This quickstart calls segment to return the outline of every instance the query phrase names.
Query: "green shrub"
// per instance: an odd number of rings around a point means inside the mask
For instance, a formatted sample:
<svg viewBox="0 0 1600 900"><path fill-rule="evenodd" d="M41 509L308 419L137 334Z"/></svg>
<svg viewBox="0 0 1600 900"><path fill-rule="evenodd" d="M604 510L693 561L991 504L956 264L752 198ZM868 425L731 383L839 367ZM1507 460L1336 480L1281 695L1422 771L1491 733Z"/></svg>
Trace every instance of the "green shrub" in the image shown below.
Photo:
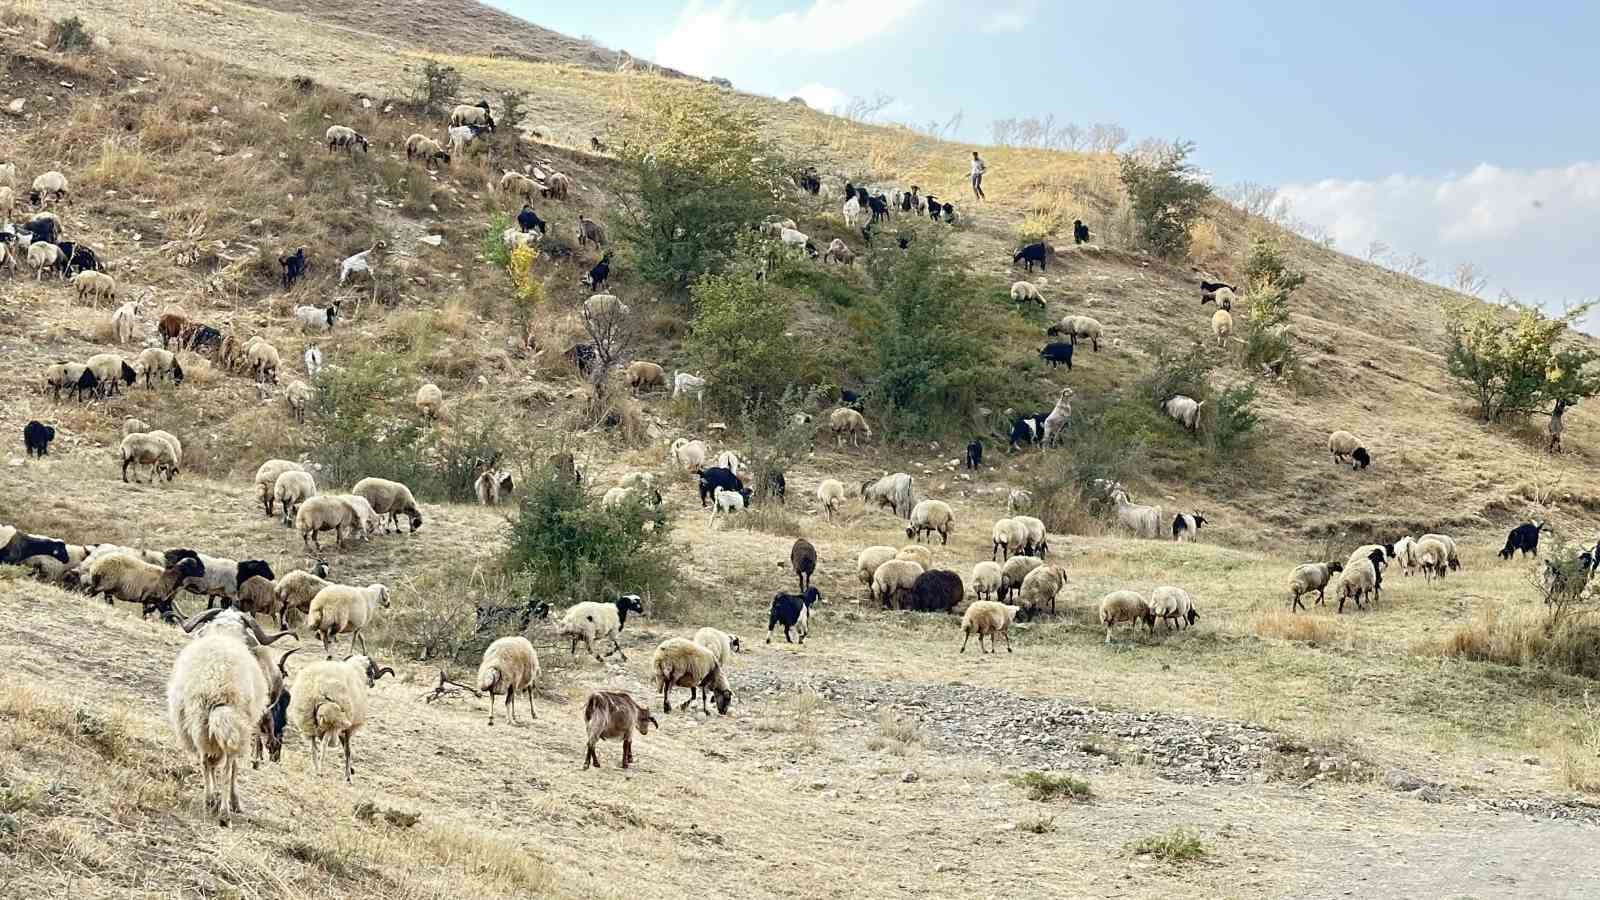
<svg viewBox="0 0 1600 900"><path fill-rule="evenodd" d="M510 259L510 252L506 246L503 237L504 230L512 226L511 220L505 213L497 212L492 215L484 233L481 249L486 260L502 271L507 271L507 266Z"/></svg>
<svg viewBox="0 0 1600 900"><path fill-rule="evenodd" d="M75 15L68 18L54 22L50 31L50 45L57 50L67 52L87 51L92 45L92 37L79 17Z"/></svg>
<svg viewBox="0 0 1600 900"><path fill-rule="evenodd" d="M1086 800L1092 797L1091 788L1087 781L1064 773L1049 773L1030 771L1010 778L1011 783L1026 790L1030 799L1038 801L1048 801L1057 799Z"/></svg>
<svg viewBox="0 0 1600 900"><path fill-rule="evenodd" d="M587 488L572 483L547 464L534 468L534 474L526 481L518 516L512 524L504 561L507 571L528 579L532 595L557 606L633 593L648 597L667 593L676 582L678 550L669 543L670 522L665 512L637 502L604 509Z"/></svg>
<svg viewBox="0 0 1600 900"><path fill-rule="evenodd" d="M1038 516L1052 532L1083 533L1089 530L1089 521L1105 511L1106 492L1095 484L1099 481L1127 483L1145 470L1151 438L1162 426L1157 414L1135 397L1076 402L1068 434L1068 452L1049 451L1035 468L1028 487L1038 508Z"/></svg>
<svg viewBox="0 0 1600 900"><path fill-rule="evenodd" d="M1522 417L1564 401L1569 404L1600 394L1600 376L1595 370L1600 354L1578 346L1561 347L1572 324L1582 320L1596 304L1584 303L1567 309L1561 316L1552 319L1533 306L1515 305L1516 316L1510 319L1502 308L1466 300L1445 305L1445 323L1449 346L1447 370L1477 406L1482 421L1499 421L1506 416Z"/></svg>
<svg viewBox="0 0 1600 900"><path fill-rule="evenodd" d="M1126 849L1133 854L1150 856L1158 861L1172 865L1180 865L1199 861L1205 858L1209 852L1197 833L1186 828L1175 828L1167 832L1130 842L1126 845Z"/></svg>
<svg viewBox="0 0 1600 900"><path fill-rule="evenodd" d="M772 425L800 369L799 343L786 335L792 317L789 297L766 282L740 272L723 275L703 276L695 283L692 293L695 313L685 349L707 382L704 403L724 416L747 416L760 428Z"/></svg>
<svg viewBox="0 0 1600 900"><path fill-rule="evenodd" d="M1289 324L1291 294L1307 280L1305 275L1288 267L1287 257L1276 243L1263 239L1256 239L1247 256L1245 266L1244 351L1240 358L1241 367L1253 374L1263 373L1275 376L1293 376L1298 368L1298 358Z"/></svg>
<svg viewBox="0 0 1600 900"><path fill-rule="evenodd" d="M1179 141L1155 149L1147 153L1130 153L1120 157L1121 179L1128 195L1138 230L1138 241L1145 250L1168 259L1180 259L1189 251L1190 227L1200 216L1204 205L1213 196L1210 187L1199 179L1197 170L1185 161L1194 148L1194 143Z"/></svg>
<svg viewBox="0 0 1600 900"><path fill-rule="evenodd" d="M461 87L463 77L455 68L430 59L425 61L417 74L412 87L412 102L422 113L438 113L446 110Z"/></svg>
<svg viewBox="0 0 1600 900"><path fill-rule="evenodd" d="M1253 437L1254 429L1260 420L1253 407L1257 392L1256 384L1250 383L1229 388L1213 398L1215 411L1208 424L1207 435L1214 453L1220 457L1247 446Z"/></svg>

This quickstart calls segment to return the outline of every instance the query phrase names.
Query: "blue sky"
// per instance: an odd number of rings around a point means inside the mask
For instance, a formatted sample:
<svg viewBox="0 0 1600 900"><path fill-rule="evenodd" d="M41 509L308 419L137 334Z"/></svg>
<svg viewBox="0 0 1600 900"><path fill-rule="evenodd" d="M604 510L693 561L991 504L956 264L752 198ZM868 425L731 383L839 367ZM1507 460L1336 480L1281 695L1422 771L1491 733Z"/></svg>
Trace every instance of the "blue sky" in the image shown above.
<svg viewBox="0 0 1600 900"><path fill-rule="evenodd" d="M797 92L824 109L855 96L893 96L886 118L921 124L963 112L962 139L988 142L993 119L1053 113L1058 121L1118 123L1137 138L1185 138L1198 142L1196 161L1221 184L1247 180L1281 187L1291 215L1325 228L1346 252L1361 253L1373 239L1427 258L1436 278L1463 260L1477 263L1490 277L1489 297L1502 290L1558 308L1563 301L1600 296L1600 94L1600 3L1526 4L1477 2L1288 4L1238 0L1088 4L1010 0L976 3L946 0L700 0L613 2L601 16L592 5L524 0L491 0L492 4L539 24L700 75L729 77L737 88L785 98Z"/></svg>

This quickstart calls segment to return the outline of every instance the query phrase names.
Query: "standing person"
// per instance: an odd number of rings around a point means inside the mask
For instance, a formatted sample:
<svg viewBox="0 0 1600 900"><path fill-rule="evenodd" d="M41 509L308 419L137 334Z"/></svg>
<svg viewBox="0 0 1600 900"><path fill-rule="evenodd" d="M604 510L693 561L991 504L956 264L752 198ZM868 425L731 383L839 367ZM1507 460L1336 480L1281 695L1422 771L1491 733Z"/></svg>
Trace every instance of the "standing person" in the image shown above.
<svg viewBox="0 0 1600 900"><path fill-rule="evenodd" d="M973 151L971 165L971 180L973 190L977 199L982 200L986 199L981 182L986 169L986 165L979 155L977 151Z"/></svg>

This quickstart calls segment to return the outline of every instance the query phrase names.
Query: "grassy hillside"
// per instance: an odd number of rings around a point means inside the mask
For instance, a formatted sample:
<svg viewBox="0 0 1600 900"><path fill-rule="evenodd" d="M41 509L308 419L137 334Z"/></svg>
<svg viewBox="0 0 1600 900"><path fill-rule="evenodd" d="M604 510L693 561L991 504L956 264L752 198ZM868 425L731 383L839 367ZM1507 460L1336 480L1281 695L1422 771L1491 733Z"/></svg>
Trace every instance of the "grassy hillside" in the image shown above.
<svg viewBox="0 0 1600 900"><path fill-rule="evenodd" d="M525 598L525 584L502 566L510 512L460 502L460 484L431 483L424 530L327 551L339 582L390 584L396 597L371 634L375 654L401 671L374 689L371 722L357 738L355 786L311 776L304 741L291 734L281 764L241 774L245 819L222 834L199 813L199 775L174 753L161 691L181 634L0 568L0 806L0 881L57 893L328 897L370 892L375 882L390 896L705 896L961 896L1000 891L1050 896L1338 896L1358 884L1375 894L1600 891L1587 860L1600 784L1593 625L1549 630L1529 581L1537 561L1498 562L1504 525L1534 514L1579 537L1600 494L1593 456L1600 420L1586 405L1568 413L1567 454L1546 457L1536 426L1483 428L1444 376L1443 291L1306 242L1222 205L1211 209L1190 262L1171 265L1136 252L1114 157L988 148L990 204L964 203L946 248L973 270L974 333L1007 381L984 406L1032 408L1071 384L1081 409L1135 391L1159 348L1212 344L1191 264L1235 280L1253 238L1275 239L1310 279L1293 303L1304 377L1261 383L1255 446L1222 458L1130 399L1146 450L1133 487L1142 500L1207 515L1199 544L1131 540L1085 516L1051 545L1072 580L1060 615L1017 628L1015 654L961 655L955 619L883 612L865 598L853 561L863 546L905 543L903 521L854 500L830 523L814 507L816 484L903 470L957 511L956 535L933 558L968 577L1012 488L1049 484L1076 448L1009 455L991 434L986 468L968 478L948 463L971 433L840 449L821 431L789 468L789 505L714 524L697 505L692 478L666 465L665 446L680 434L747 451L766 438L659 395L617 402L627 428L595 427L582 382L558 354L580 336L581 277L598 254L575 246L577 215L604 220L630 185L619 161L588 147L642 89L699 93L758 116L776 146L831 176L964 198L966 147L684 80L617 71L614 56L466 3L346 4L88 1L70 6L112 46L74 55L38 49L56 5L0 5L0 101L25 98L24 116L0 115L0 144L24 178L57 167L73 180L73 202L56 207L69 237L94 244L143 314L137 345L155 343L153 317L170 303L221 329L269 338L286 360L280 385L261 385L185 351L186 384L77 404L39 390L45 365L114 349L106 312L27 272L0 277L0 432L42 418L61 434L49 457L0 466L0 522L42 534L305 564L300 538L262 515L248 480L262 459L326 457L339 428L295 425L282 395L309 343L323 348L350 424L398 442L423 434L433 472L492 442L514 466L570 448L598 493L635 470L661 478L679 580L623 632L628 660L573 659L545 621L528 629L545 664L535 725L488 730L483 697L421 702L442 671L469 682L475 666L474 605ZM709 623L743 635L732 717L678 715L635 745L639 768L580 772L584 693L605 686L651 697L649 654L660 640ZM1381 605L1364 613L1286 612L1285 575L1298 561L1345 556L1362 537L1445 528L1462 541L1462 570L1438 585L1390 571ZM405 137L444 129L403 102L420 65L436 55L466 74L463 99L528 91L521 124L444 168L406 161ZM865 372L872 283L864 272L810 267L787 289L799 300L791 330L817 381L850 383ZM528 166L570 174L574 196L535 204L556 229L539 263L547 300L519 301L485 251L491 221L519 204L495 189L501 170ZM1181 584L1198 598L1198 628L1105 640L1095 604L1109 590ZM823 604L806 645L761 644L769 597L792 583L788 548L802 534L818 546ZM1098 235L1037 278L1049 311L1020 312L1005 296L1019 230L1064 227L1081 216ZM612 290L638 311L642 357L684 368L685 311L639 280L622 252ZM123 485L116 450L128 415L184 438L184 475L168 485ZM1104 321L1109 341L1066 373L1039 364L1045 325L1070 312ZM797 198L784 207L813 237L854 239L834 199ZM1341 426L1361 433L1377 462L1363 474L1330 463L1326 433ZM303 335L289 311L340 298L345 317L331 335ZM338 260L382 240L376 283L338 284ZM372 137L370 155L329 154L321 134L337 121ZM1033 799L1042 773L1087 780L1089 800ZM304 245L314 261L305 281L281 292L276 257ZM425 423L411 401L427 380L444 388L448 418ZM1218 386L1250 378L1219 349Z"/></svg>

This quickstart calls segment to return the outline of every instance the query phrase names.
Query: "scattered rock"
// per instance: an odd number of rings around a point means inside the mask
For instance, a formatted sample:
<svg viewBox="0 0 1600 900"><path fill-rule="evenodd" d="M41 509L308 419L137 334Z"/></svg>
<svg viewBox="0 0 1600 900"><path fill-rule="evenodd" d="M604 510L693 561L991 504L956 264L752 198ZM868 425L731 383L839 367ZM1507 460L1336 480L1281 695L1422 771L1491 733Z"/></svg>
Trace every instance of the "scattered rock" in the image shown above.
<svg viewBox="0 0 1600 900"><path fill-rule="evenodd" d="M22 115L26 102L26 98L18 98L11 100L5 108L6 113L14 116L18 116Z"/></svg>
<svg viewBox="0 0 1600 900"><path fill-rule="evenodd" d="M902 783L916 783L920 777L916 771L908 770L902 773L901 780Z"/></svg>
<svg viewBox="0 0 1600 900"><path fill-rule="evenodd" d="M443 240L442 235L430 234L418 239L422 243L435 247L441 246Z"/></svg>

